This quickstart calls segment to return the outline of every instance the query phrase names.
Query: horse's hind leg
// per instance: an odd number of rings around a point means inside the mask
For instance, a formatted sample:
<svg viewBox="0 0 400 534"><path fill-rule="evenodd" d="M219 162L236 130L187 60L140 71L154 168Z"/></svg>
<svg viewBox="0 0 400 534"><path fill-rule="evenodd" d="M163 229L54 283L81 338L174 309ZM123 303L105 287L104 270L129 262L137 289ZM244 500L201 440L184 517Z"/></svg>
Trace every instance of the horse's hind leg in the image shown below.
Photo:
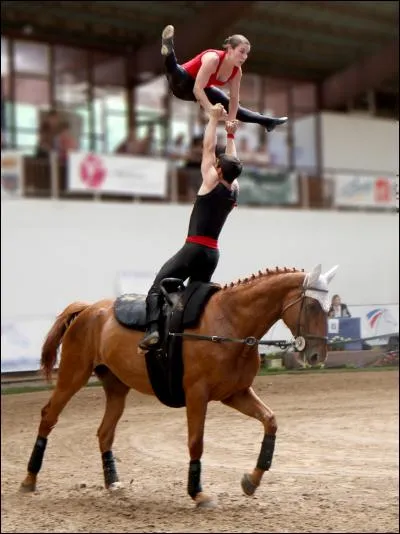
<svg viewBox="0 0 400 534"><path fill-rule="evenodd" d="M41 468L49 434L56 424L60 414L73 395L79 391L88 381L92 373L92 369L88 364L84 367L73 366L68 358L69 354L68 355L63 348L63 354L58 373L57 383L48 403L43 408L41 412L41 421L39 426L37 438L28 463L27 474L23 482L21 483L20 490L24 492L35 491L36 488L37 476ZM69 361L69 366L66 362Z"/></svg>
<svg viewBox="0 0 400 534"><path fill-rule="evenodd" d="M253 495L260 483L263 475L271 466L274 450L277 427L275 416L269 407L264 404L254 392L251 387L246 390L236 393L222 402L225 404L236 409L242 413L258 420L264 425L264 437L256 466L252 473L244 475L241 482L243 491L247 495Z"/></svg>
<svg viewBox="0 0 400 534"><path fill-rule="evenodd" d="M130 388L124 384L106 367L102 365L95 369L96 374L102 382L103 387L106 395L106 407L103 419L97 433L99 441L99 445L102 456L103 469L105 485L107 489L113 490L120 487L119 480L112 451L112 446L114 439L116 426L124 410L126 398Z"/></svg>

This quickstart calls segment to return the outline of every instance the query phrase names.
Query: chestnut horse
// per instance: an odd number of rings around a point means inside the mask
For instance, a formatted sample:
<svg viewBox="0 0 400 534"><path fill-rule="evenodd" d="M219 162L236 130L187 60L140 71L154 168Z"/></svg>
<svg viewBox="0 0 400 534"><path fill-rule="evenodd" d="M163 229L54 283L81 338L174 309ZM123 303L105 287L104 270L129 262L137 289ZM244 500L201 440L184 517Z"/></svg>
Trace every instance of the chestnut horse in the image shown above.
<svg viewBox="0 0 400 534"><path fill-rule="evenodd" d="M146 368L145 357L136 349L142 333L121 326L115 319L112 300L103 300L92 304L73 302L57 318L44 343L41 358L41 365L49 381L56 362L58 346L62 343L62 348L56 386L49 401L42 410L38 434L28 465L28 473L21 485L21 491L34 491L49 435L56 423L61 412L73 395L86 385L93 372L99 377L105 390L106 398L105 414L98 430L99 445L103 463L105 486L111 490L119 487L112 447L117 424L124 410L127 393L132 388L144 394L154 395ZM304 356L311 366L325 361L327 350L327 312L329 307L328 284L335 274L337 266L323 275L319 264L308 274L303 271L286 269L267 270L222 288L212 296L206 305L197 327L190 330L192 334L227 336L240 339L253 336L259 340L277 320L282 319L295 336L302 336L306 341ZM224 404L260 421L264 430L264 437L256 466L251 473L243 475L241 484L244 493L251 496L259 485L265 471L269 470L273 456L277 423L273 412L255 393L251 386L259 368L260 360L257 345L251 346L233 342L219 343L183 338L184 387L188 430L188 446L190 455L188 493L197 505L205 506L213 504L210 496L203 492L201 485L201 459L203 451L203 437L208 401L220 401Z"/></svg>

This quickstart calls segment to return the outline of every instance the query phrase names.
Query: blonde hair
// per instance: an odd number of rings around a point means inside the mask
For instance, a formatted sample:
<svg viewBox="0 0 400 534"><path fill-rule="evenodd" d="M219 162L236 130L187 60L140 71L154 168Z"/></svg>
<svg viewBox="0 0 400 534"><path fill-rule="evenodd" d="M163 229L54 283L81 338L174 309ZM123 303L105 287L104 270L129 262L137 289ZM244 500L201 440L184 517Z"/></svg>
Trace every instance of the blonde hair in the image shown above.
<svg viewBox="0 0 400 534"><path fill-rule="evenodd" d="M242 44L246 44L246 45L250 46L250 43L248 39L244 36L239 34L235 34L226 38L222 46L222 48L226 50L229 46L233 49Z"/></svg>

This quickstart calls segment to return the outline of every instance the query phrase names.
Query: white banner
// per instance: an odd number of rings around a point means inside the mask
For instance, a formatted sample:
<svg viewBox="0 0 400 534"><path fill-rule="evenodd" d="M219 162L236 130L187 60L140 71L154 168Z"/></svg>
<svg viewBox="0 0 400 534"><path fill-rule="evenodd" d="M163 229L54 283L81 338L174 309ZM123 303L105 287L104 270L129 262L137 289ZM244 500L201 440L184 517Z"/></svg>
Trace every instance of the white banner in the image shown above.
<svg viewBox="0 0 400 534"><path fill-rule="evenodd" d="M39 370L40 366L41 352L43 343L47 335L55 320L55 317L33 318L1 320L1 373L13 372L32 371Z"/></svg>
<svg viewBox="0 0 400 534"><path fill-rule="evenodd" d="M68 157L68 191L84 191L119 194L137 196L165 197L167 193L167 183L168 161L160 158L148 157L92 154L94 153L71 152Z"/></svg>
<svg viewBox="0 0 400 534"><path fill-rule="evenodd" d="M397 184L395 176L372 176L350 175L341 174L334 176L334 205L338 207L344 207L348 206L357 207L368 207L395 208L396 204L396 192Z"/></svg>
<svg viewBox="0 0 400 534"><path fill-rule="evenodd" d="M23 156L22 154L16 151L6 150L1 150L1 198L13 198L22 196L24 163Z"/></svg>

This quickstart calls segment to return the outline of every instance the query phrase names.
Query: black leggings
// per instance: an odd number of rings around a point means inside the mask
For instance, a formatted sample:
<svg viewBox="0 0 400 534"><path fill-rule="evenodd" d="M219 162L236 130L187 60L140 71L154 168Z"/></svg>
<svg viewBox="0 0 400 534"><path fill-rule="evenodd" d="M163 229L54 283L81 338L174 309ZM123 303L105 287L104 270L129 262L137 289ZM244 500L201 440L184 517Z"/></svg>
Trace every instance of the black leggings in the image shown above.
<svg viewBox="0 0 400 534"><path fill-rule="evenodd" d="M174 51L165 57L166 76L172 93L181 100L197 102L193 92L195 81L178 63ZM261 114L239 106L236 117L239 121L247 123L256 123L268 128L274 120ZM206 95L212 105L219 103L222 104L227 112L229 111L229 99L223 91L213 86L204 89Z"/></svg>
<svg viewBox="0 0 400 534"><path fill-rule="evenodd" d="M178 278L184 281L189 278L189 282L199 281L204 282L209 282L217 266L219 259L219 250L207 247L194 243L185 243L181 249L161 267L148 293L149 295L154 294L160 294L160 282L165 278Z"/></svg>

